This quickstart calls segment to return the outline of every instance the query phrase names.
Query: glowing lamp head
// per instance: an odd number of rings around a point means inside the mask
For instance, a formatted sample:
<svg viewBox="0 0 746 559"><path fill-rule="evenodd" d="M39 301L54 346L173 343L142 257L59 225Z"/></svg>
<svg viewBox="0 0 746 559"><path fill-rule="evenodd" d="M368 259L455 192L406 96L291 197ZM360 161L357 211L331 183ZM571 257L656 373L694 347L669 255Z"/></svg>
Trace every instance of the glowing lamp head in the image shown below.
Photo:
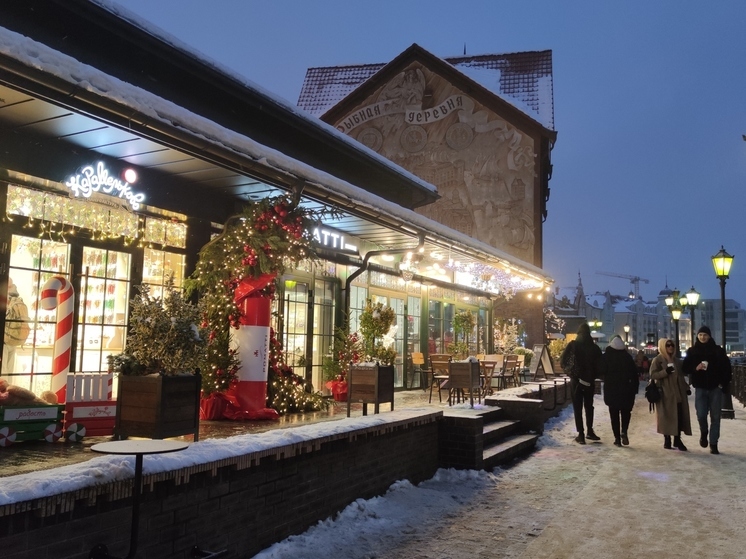
<svg viewBox="0 0 746 559"><path fill-rule="evenodd" d="M126 182L132 184L136 182L138 178L137 172L133 169L129 168L124 171L123 176Z"/></svg>

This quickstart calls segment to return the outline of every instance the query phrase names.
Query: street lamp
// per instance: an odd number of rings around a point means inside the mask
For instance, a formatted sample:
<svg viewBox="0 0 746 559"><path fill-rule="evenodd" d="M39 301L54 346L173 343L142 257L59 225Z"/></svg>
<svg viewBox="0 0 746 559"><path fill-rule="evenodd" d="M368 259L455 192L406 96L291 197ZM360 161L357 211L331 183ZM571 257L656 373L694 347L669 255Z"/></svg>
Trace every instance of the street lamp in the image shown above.
<svg viewBox="0 0 746 559"><path fill-rule="evenodd" d="M679 328L679 321L682 311L680 292L675 288L670 295L664 300L672 316L675 327L675 354L678 358L680 355Z"/></svg>
<svg viewBox="0 0 746 559"><path fill-rule="evenodd" d="M696 341L695 326L695 313L698 303L700 295L693 286L686 294L687 306L690 312L691 337L691 341L692 347Z"/></svg>
<svg viewBox="0 0 746 559"><path fill-rule="evenodd" d="M625 345L628 346L629 344L629 338L630 326L629 324L625 324L623 327L623 329L625 333Z"/></svg>
<svg viewBox="0 0 746 559"><path fill-rule="evenodd" d="M725 299L725 287L726 281L729 277L729 273L734 257L725 251L722 244L720 251L715 255L711 257L712 263L715 270L716 276L720 281L721 295L721 318L722 346L723 350L727 352L726 341ZM721 417L728 419L734 419L735 417L732 403L732 399L729 391L724 391L724 396Z"/></svg>

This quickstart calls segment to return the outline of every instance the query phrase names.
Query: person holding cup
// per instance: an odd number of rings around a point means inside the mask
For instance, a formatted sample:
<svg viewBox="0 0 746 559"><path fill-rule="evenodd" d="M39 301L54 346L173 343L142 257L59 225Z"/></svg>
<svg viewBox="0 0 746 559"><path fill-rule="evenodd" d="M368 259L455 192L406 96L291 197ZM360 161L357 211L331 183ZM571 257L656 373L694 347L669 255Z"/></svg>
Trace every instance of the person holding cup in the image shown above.
<svg viewBox="0 0 746 559"><path fill-rule="evenodd" d="M661 338L658 343L659 354L652 361L650 367L650 378L658 384L662 391L662 398L656 405L657 432L664 436L664 449L676 448L681 451L688 451L681 438L681 433L692 436L688 401L687 396L691 393L684 377L681 361L676 357L674 341L666 338Z"/></svg>
<svg viewBox="0 0 746 559"><path fill-rule="evenodd" d="M719 454L718 445L720 433L721 412L723 401L723 392L729 388L732 374L730 361L723 349L715 343L707 326L701 326L697 334L697 341L687 352L683 365L684 372L689 376L690 384L695 387L695 408L700 429L700 446L705 449L708 445L708 435L711 454ZM707 417L709 413L710 419L709 427Z"/></svg>

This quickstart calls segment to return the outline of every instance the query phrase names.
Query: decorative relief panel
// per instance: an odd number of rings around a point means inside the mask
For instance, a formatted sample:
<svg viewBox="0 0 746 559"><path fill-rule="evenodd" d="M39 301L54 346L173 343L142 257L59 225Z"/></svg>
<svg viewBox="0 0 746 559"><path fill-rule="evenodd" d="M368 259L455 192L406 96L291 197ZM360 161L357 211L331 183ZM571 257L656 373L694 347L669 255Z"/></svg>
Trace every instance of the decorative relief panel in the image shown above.
<svg viewBox="0 0 746 559"><path fill-rule="evenodd" d="M441 197L436 203L417 209L419 213L529 262L534 262L534 184L538 165L532 138L484 107L443 79L415 62L336 124L339 130L358 139L365 145L436 186Z"/></svg>

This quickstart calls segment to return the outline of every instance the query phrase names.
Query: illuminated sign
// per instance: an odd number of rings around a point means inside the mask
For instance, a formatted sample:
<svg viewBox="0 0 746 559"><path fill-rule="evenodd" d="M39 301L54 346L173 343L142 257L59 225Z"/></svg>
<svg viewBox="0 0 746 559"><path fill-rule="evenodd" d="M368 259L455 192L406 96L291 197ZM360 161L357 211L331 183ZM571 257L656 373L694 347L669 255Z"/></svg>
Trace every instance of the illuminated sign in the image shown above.
<svg viewBox="0 0 746 559"><path fill-rule="evenodd" d="M76 197L90 198L93 193L99 192L126 200L133 210L138 210L145 197L144 193L136 193L132 191L130 184L111 175L103 162L98 162L95 168L91 165L83 167L78 174L71 175L65 183Z"/></svg>
<svg viewBox="0 0 746 559"><path fill-rule="evenodd" d="M318 226L313 229L312 236L315 242L324 248L342 252L358 254L358 246L347 242L344 234L325 227Z"/></svg>

